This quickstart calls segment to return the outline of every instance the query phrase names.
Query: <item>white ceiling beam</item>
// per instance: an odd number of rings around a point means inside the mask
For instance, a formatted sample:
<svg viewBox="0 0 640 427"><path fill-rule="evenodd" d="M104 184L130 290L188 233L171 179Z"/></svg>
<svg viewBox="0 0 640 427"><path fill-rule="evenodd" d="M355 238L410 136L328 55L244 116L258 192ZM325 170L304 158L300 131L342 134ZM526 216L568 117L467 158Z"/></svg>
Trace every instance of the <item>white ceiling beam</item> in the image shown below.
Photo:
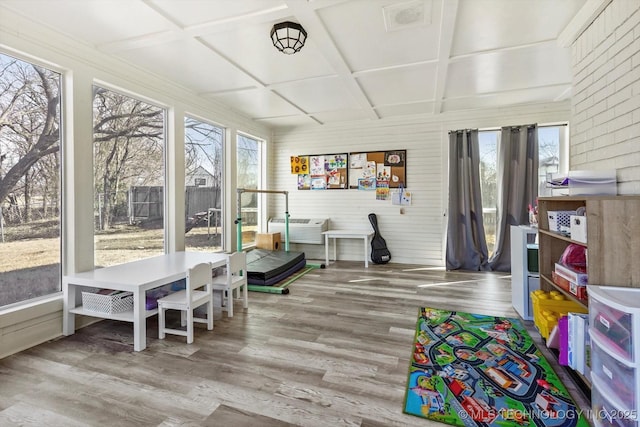
<svg viewBox="0 0 640 427"><path fill-rule="evenodd" d="M511 52L535 47L539 47L547 45L551 45L555 46L557 42L556 38L529 43L521 44L514 46L505 47L481 50L476 51L469 53L453 56L449 58L449 63L457 62L464 59L497 53Z"/></svg>
<svg viewBox="0 0 640 427"><path fill-rule="evenodd" d="M305 30L309 33L309 37L322 53L325 58L333 68L340 79L345 83L346 87L358 104L365 112L368 117L373 120L377 120L380 118L363 90L358 83L347 63L332 39L324 25L316 13L316 9L311 7L307 1L287 0L285 2L293 14L299 21L304 23Z"/></svg>
<svg viewBox="0 0 640 427"><path fill-rule="evenodd" d="M567 82L565 83L559 83L535 86L531 86L524 88L509 89L492 91L473 94L463 95L448 97L447 100L474 99L492 97L498 95L504 95L535 91L543 89L547 89L551 88L560 90L560 95L554 100L560 101L567 98L563 98L566 94L567 90L571 90L572 82Z"/></svg>
<svg viewBox="0 0 640 427"><path fill-rule="evenodd" d="M260 79L216 49L204 40L201 36L236 28L239 22L252 24L271 21L289 16L291 13L288 9L286 4L271 8L199 24L182 28L174 18L151 0L142 0L144 4L171 24L172 29L167 31L155 34L149 34L137 37L105 44L99 47L102 51L112 53L129 49L147 47L181 39L192 39L225 61L247 77L254 83L253 87L224 91L224 93L232 93L255 89L268 92L280 98L295 109L302 115L309 116L308 112L264 83ZM199 95L211 97L215 97L218 93L207 92Z"/></svg>
<svg viewBox="0 0 640 427"><path fill-rule="evenodd" d="M438 51L438 62L436 79L435 84L435 99L433 111L434 114L440 114L442 110L444 94L447 82L447 77L452 44L455 31L456 20L459 3L459 0L443 0L442 5L441 24Z"/></svg>
<svg viewBox="0 0 640 427"><path fill-rule="evenodd" d="M357 77L358 76L365 75L371 73L381 72L388 71L400 70L412 67L420 66L437 63L439 61L436 59L429 59L431 60L426 60L414 62L388 66L373 68L366 69L353 72L352 75Z"/></svg>
<svg viewBox="0 0 640 427"><path fill-rule="evenodd" d="M142 0L144 4L168 22L172 28L162 32L153 33L102 44L97 47L100 51L111 53L159 45L178 40L199 37L237 29L240 24L257 24L265 22L269 22L287 17L290 13L284 4L279 6L243 14L183 27L167 12L151 0Z"/></svg>

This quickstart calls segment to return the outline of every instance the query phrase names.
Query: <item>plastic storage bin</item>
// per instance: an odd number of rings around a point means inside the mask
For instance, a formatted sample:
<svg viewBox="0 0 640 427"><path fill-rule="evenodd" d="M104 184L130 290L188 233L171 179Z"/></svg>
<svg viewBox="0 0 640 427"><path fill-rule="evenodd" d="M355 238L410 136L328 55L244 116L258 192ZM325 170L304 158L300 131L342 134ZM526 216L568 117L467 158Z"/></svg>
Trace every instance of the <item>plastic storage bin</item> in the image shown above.
<svg viewBox="0 0 640 427"><path fill-rule="evenodd" d="M550 231L557 232L569 232L570 228L570 215L576 215L576 210L568 210L566 211L547 211L548 223L548 227Z"/></svg>
<svg viewBox="0 0 640 427"><path fill-rule="evenodd" d="M602 391L613 400L626 409L633 410L637 409L638 402L636 396L638 388L638 382L637 373L634 367L616 359L607 353L605 345L599 341L598 337L591 337L591 377L597 377L597 381L602 384Z"/></svg>
<svg viewBox="0 0 640 427"><path fill-rule="evenodd" d="M569 195L617 195L617 179L615 170L603 170L599 171L585 170L577 170L568 172L568 181Z"/></svg>
<svg viewBox="0 0 640 427"><path fill-rule="evenodd" d="M599 386L602 386L596 378L593 382L593 386L591 394L593 420L596 427L638 427L638 416L633 412L624 410L607 399L604 393L601 392Z"/></svg>
<svg viewBox="0 0 640 427"><path fill-rule="evenodd" d="M636 288L616 287L589 285L589 313L592 354L592 407L595 426L610 426L623 427L640 425L640 359L637 335L640 331L640 289Z"/></svg>
<svg viewBox="0 0 640 427"><path fill-rule="evenodd" d="M592 335L597 337L599 341L615 355L619 358L634 363L637 356L634 347L638 345L634 340L634 323L638 322L639 311L635 314L635 319L630 307L626 307L625 304L631 304L640 300L640 292L631 288L615 288L619 292L612 295L610 287L594 286L589 286L589 323Z"/></svg>

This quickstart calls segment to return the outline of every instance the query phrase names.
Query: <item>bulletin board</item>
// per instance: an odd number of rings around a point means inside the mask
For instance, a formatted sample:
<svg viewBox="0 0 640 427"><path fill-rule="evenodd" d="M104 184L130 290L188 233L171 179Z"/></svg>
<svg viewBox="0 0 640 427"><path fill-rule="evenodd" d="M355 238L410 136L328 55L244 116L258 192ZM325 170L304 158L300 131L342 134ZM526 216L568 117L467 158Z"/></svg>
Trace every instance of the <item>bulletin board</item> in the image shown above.
<svg viewBox="0 0 640 427"><path fill-rule="evenodd" d="M348 189L348 153L342 153L340 154L305 155L291 157L291 170L292 174L297 174L298 178L298 190L321 190Z"/></svg>
<svg viewBox="0 0 640 427"><path fill-rule="evenodd" d="M375 190L378 185L390 188L407 188L406 173L406 150L390 150L388 151L379 151L352 153L349 154L349 166L348 170L349 188L354 189L367 190L371 189Z"/></svg>

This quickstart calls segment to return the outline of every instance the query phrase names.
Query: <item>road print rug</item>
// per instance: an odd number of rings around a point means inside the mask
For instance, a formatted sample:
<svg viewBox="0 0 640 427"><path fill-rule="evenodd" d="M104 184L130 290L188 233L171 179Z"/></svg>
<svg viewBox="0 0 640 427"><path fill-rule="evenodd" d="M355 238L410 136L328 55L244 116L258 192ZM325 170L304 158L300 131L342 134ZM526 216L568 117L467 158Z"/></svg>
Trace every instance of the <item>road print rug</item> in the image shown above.
<svg viewBox="0 0 640 427"><path fill-rule="evenodd" d="M513 319L428 308L421 308L417 323L404 407L404 413L457 426L536 426L589 427L588 421L576 405L552 368L538 349L518 319Z"/></svg>

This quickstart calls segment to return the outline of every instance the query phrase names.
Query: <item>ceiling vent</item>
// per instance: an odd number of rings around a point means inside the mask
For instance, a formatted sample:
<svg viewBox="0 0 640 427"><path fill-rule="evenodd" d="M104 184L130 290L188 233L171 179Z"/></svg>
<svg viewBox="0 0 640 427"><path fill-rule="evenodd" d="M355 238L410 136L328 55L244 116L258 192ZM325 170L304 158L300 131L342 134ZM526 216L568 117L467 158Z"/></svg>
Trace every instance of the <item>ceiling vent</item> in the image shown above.
<svg viewBox="0 0 640 427"><path fill-rule="evenodd" d="M417 0L413 1L398 3L382 7L386 31L388 32L427 25L431 20L431 0Z"/></svg>

